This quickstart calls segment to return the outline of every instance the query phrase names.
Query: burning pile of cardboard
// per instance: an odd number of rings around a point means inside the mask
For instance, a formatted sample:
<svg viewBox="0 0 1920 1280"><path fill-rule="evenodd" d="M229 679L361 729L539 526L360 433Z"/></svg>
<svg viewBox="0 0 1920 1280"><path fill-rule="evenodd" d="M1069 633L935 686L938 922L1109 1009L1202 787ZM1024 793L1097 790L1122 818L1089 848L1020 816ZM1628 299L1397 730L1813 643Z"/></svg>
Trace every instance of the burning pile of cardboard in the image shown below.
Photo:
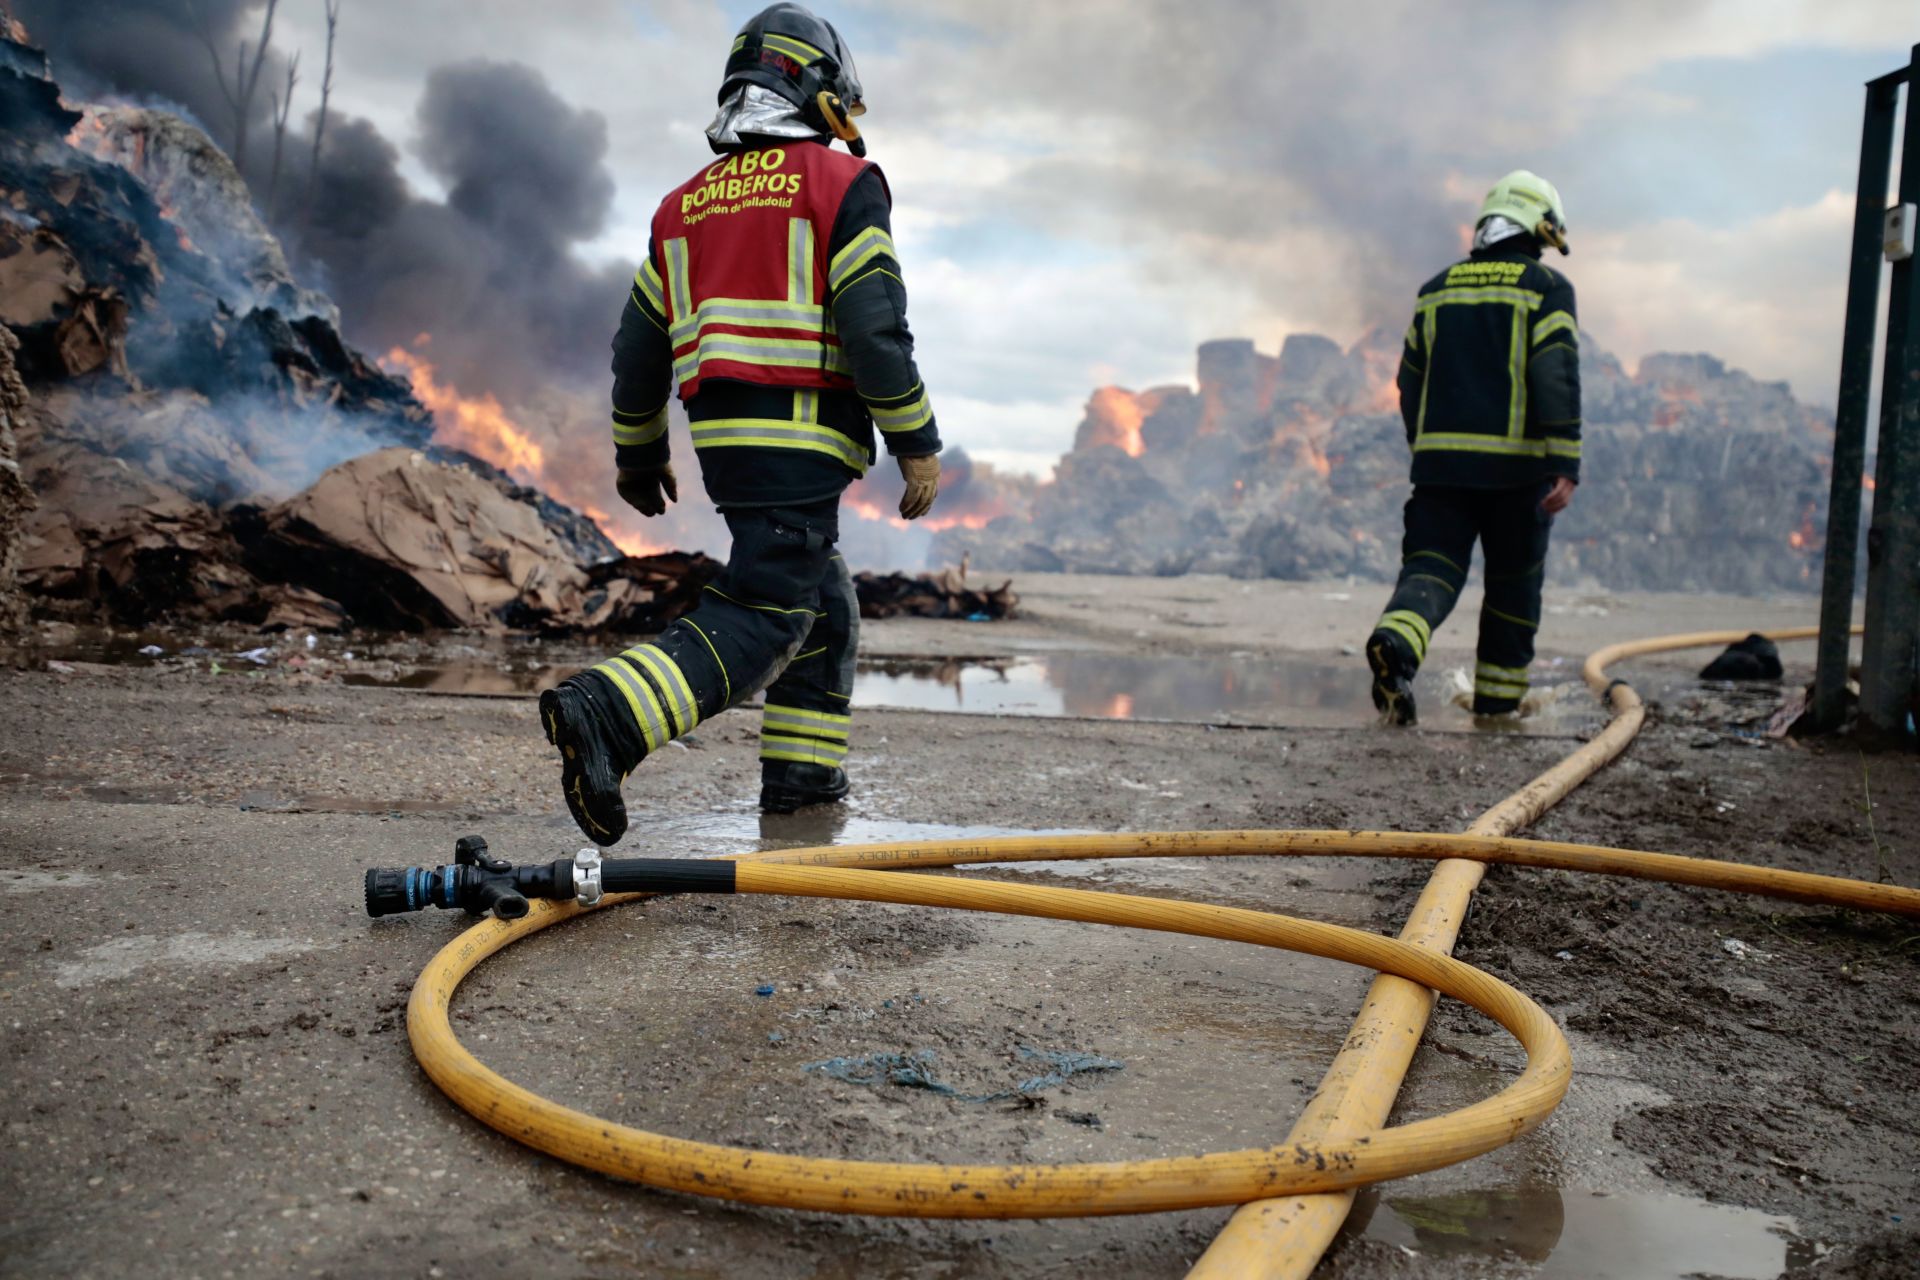
<svg viewBox="0 0 1920 1280"><path fill-rule="evenodd" d="M1138 393L1105 387L1091 397L1073 449L1060 460L1054 483L1037 490L1030 513L940 533L931 554L948 563L965 554L994 569L1151 574L1206 572L1245 577L1390 579L1398 569L1408 452L1390 381L1398 359L1398 334L1376 332L1346 351L1322 336L1294 335L1271 357L1244 340L1213 341L1199 348L1196 387L1161 387ZM1763 383L1706 355L1648 355L1632 375L1582 335L1586 441L1582 485L1570 510L1558 519L1549 572L1557 581L1621 589L1714 590L1745 594L1807 588L1817 577L1825 518L1831 425L1826 413L1796 401L1784 383Z"/></svg>
<svg viewBox="0 0 1920 1280"><path fill-rule="evenodd" d="M272 629L344 627L655 631L683 611L720 567L702 556L622 557L592 521L471 456L430 447L431 420L406 383L385 373L341 340L330 300L298 286L227 157L197 127L164 112L129 108L73 110L63 103L42 57L7 28L0 36L0 279L0 622L19 619L22 595L40 616L121 623L231 621Z"/></svg>

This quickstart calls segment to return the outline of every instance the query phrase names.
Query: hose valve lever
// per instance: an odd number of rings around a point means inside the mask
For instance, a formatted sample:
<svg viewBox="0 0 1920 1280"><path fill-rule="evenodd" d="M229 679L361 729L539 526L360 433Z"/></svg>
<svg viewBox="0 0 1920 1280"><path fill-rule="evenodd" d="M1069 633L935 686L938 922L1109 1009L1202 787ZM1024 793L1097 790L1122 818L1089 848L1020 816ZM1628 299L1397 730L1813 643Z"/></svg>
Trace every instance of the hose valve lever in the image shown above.
<svg viewBox="0 0 1920 1280"><path fill-rule="evenodd" d="M576 893L576 902L583 908L591 908L597 905L604 895L602 872L603 862L600 850L594 846L578 850L573 861L573 882Z"/></svg>

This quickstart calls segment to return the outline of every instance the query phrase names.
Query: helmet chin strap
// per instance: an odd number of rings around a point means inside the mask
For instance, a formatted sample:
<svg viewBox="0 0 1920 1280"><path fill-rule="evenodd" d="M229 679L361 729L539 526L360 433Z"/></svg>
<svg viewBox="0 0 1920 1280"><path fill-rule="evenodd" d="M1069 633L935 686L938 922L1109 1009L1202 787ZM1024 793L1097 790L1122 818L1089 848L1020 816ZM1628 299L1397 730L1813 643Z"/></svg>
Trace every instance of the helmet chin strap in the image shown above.
<svg viewBox="0 0 1920 1280"><path fill-rule="evenodd" d="M836 94L829 90L823 90L816 96L816 105L834 136L847 143L850 152L856 157L865 158L866 146L858 128L852 123L851 114Z"/></svg>
<svg viewBox="0 0 1920 1280"><path fill-rule="evenodd" d="M1570 249L1563 231L1547 219L1542 219L1535 229L1535 234L1541 241L1554 247L1562 256L1570 255Z"/></svg>

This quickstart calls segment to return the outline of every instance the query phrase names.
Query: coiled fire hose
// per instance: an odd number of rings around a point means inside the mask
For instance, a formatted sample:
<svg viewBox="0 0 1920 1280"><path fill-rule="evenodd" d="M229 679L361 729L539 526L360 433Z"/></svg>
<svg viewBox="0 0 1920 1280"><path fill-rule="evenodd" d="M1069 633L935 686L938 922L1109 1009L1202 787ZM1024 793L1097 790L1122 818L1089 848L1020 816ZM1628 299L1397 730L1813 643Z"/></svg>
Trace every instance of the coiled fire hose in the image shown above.
<svg viewBox="0 0 1920 1280"><path fill-rule="evenodd" d="M1645 712L1632 688L1606 677L1607 664L1624 656L1737 641L1747 633L1715 631L1614 646L1590 657L1583 675L1615 714L1602 733L1458 835L1324 831L1221 831L992 839L796 849L711 860L608 860L515 871L479 852L475 868L368 873L369 908L378 889L395 910L454 904L455 882L469 883L465 905L509 903L498 918L479 922L441 950L424 969L408 1003L408 1033L420 1066L455 1103L509 1137L570 1162L653 1187L790 1208L917 1217L1017 1218L1135 1213L1241 1203L1242 1208L1193 1274L1305 1274L1285 1257L1313 1259L1289 1233L1301 1213L1329 1200L1345 1213L1346 1188L1445 1166L1495 1148L1537 1127L1565 1093L1571 1070L1568 1044L1548 1014L1511 986L1448 955L1465 897L1444 880L1476 880L1490 861L1633 877L1920 917L1920 890L1673 855L1512 838L1503 833L1526 824L1625 748ZM1322 1137L1301 1137L1267 1148L1117 1163L975 1166L818 1159L697 1142L613 1124L538 1096L491 1071L457 1041L447 1017L458 984L484 959L521 938L594 908L657 892L752 892L978 910L1178 932L1288 949L1372 967L1415 992L1453 995L1496 1020L1520 1041L1529 1058L1524 1072L1497 1095L1444 1116L1392 1127L1343 1121L1338 1100ZM1441 864L1400 940L1265 912L1119 894L899 873L979 863L1125 857L1341 855L1426 858ZM573 896L577 880L591 885L588 901L522 900L499 879L517 875L528 892ZM1227 1269L1254 1242L1269 1253L1255 1267ZM1363 1060L1345 1074L1377 1085L1377 1065ZM1320 1104L1343 1069L1338 1062L1314 1102ZM1395 1074L1378 1109L1382 1120L1399 1080ZM1779 640L1812 633L1773 632Z"/></svg>

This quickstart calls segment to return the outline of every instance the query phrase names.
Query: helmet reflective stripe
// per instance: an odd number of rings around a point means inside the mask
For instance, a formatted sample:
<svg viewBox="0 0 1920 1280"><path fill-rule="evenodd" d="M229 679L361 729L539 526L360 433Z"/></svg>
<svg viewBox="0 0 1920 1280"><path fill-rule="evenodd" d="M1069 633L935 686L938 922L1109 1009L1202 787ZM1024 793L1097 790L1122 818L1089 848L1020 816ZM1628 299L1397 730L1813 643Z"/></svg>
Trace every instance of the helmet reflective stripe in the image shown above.
<svg viewBox="0 0 1920 1280"><path fill-rule="evenodd" d="M805 66L821 60L827 56L824 51L804 41L770 32L762 35L761 42L763 46L788 55Z"/></svg>
<svg viewBox="0 0 1920 1280"><path fill-rule="evenodd" d="M1564 247L1566 224L1565 212L1559 193L1552 183L1527 170L1515 170L1499 180L1487 194L1476 218L1476 226L1493 216L1504 216L1556 247Z"/></svg>
<svg viewBox="0 0 1920 1280"><path fill-rule="evenodd" d="M815 102L822 91L835 95L849 115L862 114L864 93L849 49L834 27L799 4L776 3L745 22L731 47L719 95L722 103L740 83L757 84L780 95L797 108L809 124L819 126L821 132L830 132Z"/></svg>

